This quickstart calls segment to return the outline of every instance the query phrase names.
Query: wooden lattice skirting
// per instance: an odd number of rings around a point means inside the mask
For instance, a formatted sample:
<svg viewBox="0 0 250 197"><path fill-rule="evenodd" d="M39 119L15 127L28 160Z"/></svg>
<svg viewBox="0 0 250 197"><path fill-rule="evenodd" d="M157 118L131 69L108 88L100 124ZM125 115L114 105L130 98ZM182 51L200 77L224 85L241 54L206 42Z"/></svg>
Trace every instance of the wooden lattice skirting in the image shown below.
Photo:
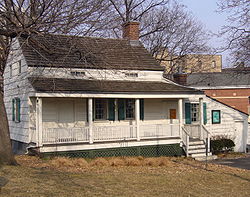
<svg viewBox="0 0 250 197"><path fill-rule="evenodd" d="M140 156L149 157L170 156L179 156L183 155L183 150L180 146L180 144L170 144L166 145L158 145L146 146L126 147L113 148L101 149L96 149L88 150L74 151L60 152L56 152L42 153L41 157L42 156L57 156L78 157L88 158L105 157L109 157L130 156Z"/></svg>

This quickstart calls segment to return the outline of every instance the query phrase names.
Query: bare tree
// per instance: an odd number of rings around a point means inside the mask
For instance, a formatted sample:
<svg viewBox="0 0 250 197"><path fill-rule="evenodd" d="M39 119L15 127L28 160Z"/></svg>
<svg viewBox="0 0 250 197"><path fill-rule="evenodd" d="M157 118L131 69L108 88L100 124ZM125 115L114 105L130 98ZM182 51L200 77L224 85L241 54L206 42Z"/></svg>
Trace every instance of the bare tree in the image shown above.
<svg viewBox="0 0 250 197"><path fill-rule="evenodd" d="M175 72L181 66L180 62L184 59L189 58L188 54L198 54L211 52L207 44L208 38L209 37L202 25L193 18L191 13L187 12L184 6L174 0L123 0L119 1L107 0L107 4L110 3L109 8L109 13L111 13L114 20L109 29L106 29L103 35L106 36L121 37L121 24L130 21L136 21L140 22L140 38L142 42L151 53L157 60L168 67L168 72L171 73Z"/></svg>
<svg viewBox="0 0 250 197"><path fill-rule="evenodd" d="M68 0L64 1L58 0L4 0L0 2L0 72L2 76L10 49L10 43L14 38L21 37L24 39L29 38L32 34L53 33L58 33L80 35L90 35L94 34L103 28L103 27L107 21L103 15L104 11L106 12L106 6L102 0ZM1 89L0 102L0 112L1 116L0 121L0 162L10 164L14 164L15 162L11 149L11 145L9 135L8 123L3 100L2 90Z"/></svg>
<svg viewBox="0 0 250 197"><path fill-rule="evenodd" d="M230 14L228 17L228 22L229 24L224 26L222 29L220 36L225 36L227 37L226 42L226 46L222 49L225 50L229 50L231 53L233 63L239 62L243 62L248 63L250 60L250 1L248 0L219 0L218 4L220 13L221 12L226 12Z"/></svg>
<svg viewBox="0 0 250 197"><path fill-rule="evenodd" d="M117 1L111 0L67 0L63 1L59 0L4 0L0 2L0 73L3 73L9 52L12 39L19 37L26 39L35 34L42 35L45 33L58 33L76 35L95 35L109 37L121 37L121 24L130 21L139 21L141 24L141 33L140 38L145 45L151 52L160 61L164 60L160 54L166 50L167 54L165 60L172 61L174 57L180 56L184 56L185 54L204 51L205 47L203 28L187 13L183 7L174 0L121 0ZM0 96L1 109L0 113L6 117L0 120L0 126L1 140L9 144L7 146L0 142L0 151L6 147L10 147L8 124L2 98ZM0 157L3 158L5 163L13 163L13 157L9 148L8 151L0 152ZM73 46L68 50L73 50Z"/></svg>

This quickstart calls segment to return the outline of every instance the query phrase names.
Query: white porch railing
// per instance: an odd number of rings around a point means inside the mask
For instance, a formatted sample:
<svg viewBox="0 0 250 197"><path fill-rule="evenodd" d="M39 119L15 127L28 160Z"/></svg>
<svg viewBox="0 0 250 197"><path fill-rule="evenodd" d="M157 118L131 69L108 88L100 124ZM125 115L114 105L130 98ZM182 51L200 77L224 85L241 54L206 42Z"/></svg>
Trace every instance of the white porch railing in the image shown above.
<svg viewBox="0 0 250 197"><path fill-rule="evenodd" d="M43 130L43 144L62 143L84 142L90 141L89 140L89 129L88 127L84 127L82 128L48 128Z"/></svg>
<svg viewBox="0 0 250 197"><path fill-rule="evenodd" d="M200 130L200 125L193 125L189 124L191 125L186 125L184 126L186 130L191 138L200 138L201 137Z"/></svg>
<svg viewBox="0 0 250 197"><path fill-rule="evenodd" d="M211 135L209 131L208 131L204 125L200 126L201 125L184 125L186 126L182 127L182 140L184 144L186 150L185 150L188 157L189 140L191 140L188 138L197 138L204 141L207 147L207 151L210 152L210 141Z"/></svg>
<svg viewBox="0 0 250 197"><path fill-rule="evenodd" d="M122 126L94 126L93 129L93 140L96 141L108 141L119 140L136 139L136 125L124 125Z"/></svg>
<svg viewBox="0 0 250 197"><path fill-rule="evenodd" d="M203 124L202 126L202 133L201 137L202 135L202 140L204 140L207 146L207 151L210 152L210 142L211 134Z"/></svg>
<svg viewBox="0 0 250 197"><path fill-rule="evenodd" d="M180 135L180 133L179 128L180 130L179 124L151 124L149 125L140 125L140 137L141 139L146 138L153 138L158 137L156 138L169 137L179 137Z"/></svg>
<svg viewBox="0 0 250 197"><path fill-rule="evenodd" d="M43 144L71 143L86 142L90 142L89 135L89 127L84 127L82 128L47 128L43 130L43 141L42 139ZM122 125L118 126L93 126L93 142L110 141L130 140L134 140L138 139L137 133L137 129L136 125ZM139 139L145 139L169 137L180 137L179 124L149 124L147 125L140 125L140 134Z"/></svg>
<svg viewBox="0 0 250 197"><path fill-rule="evenodd" d="M186 151L186 155L188 158L189 151L188 153L189 149L189 135L186 129L184 128L186 127L182 127L182 139L184 147L185 153Z"/></svg>

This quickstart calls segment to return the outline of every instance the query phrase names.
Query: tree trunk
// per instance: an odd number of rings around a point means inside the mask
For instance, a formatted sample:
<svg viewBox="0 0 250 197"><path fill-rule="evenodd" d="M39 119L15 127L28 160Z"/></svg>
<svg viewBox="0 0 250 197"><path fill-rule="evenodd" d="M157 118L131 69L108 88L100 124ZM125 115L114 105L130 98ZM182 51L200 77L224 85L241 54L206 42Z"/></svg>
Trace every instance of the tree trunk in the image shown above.
<svg viewBox="0 0 250 197"><path fill-rule="evenodd" d="M10 138L8 122L7 117L5 106L3 100L3 94L0 87L0 164L16 165L17 163L14 157L12 150Z"/></svg>

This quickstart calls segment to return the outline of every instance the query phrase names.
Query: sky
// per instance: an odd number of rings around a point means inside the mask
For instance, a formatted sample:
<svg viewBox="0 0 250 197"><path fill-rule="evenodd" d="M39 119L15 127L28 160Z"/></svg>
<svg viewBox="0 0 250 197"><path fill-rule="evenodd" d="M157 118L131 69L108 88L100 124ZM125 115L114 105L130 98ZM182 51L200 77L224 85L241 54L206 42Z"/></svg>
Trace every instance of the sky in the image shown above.
<svg viewBox="0 0 250 197"><path fill-rule="evenodd" d="M214 32L212 33L217 33L219 32L221 27L227 23L227 15L224 13L219 13L215 11L218 9L216 2L217 4L218 0L179 0L179 2L186 6L188 11L191 11L194 17L204 25L207 30ZM216 38L213 38L209 44L213 47L220 47L223 43L220 39ZM225 53L222 53L223 65L224 67L228 66L228 61L227 63L226 59L228 55L225 51Z"/></svg>

